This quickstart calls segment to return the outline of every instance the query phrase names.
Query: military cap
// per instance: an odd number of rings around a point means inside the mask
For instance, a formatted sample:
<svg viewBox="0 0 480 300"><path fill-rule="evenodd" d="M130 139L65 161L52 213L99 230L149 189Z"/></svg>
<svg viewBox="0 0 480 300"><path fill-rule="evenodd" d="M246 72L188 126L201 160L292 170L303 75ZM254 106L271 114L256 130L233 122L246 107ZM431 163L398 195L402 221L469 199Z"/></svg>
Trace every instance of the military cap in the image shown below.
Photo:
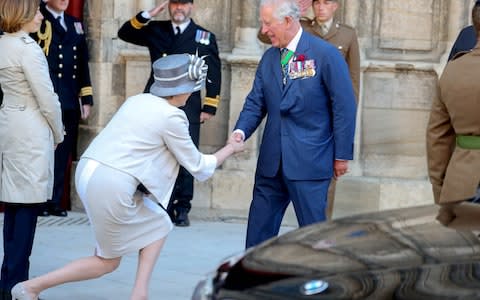
<svg viewBox="0 0 480 300"><path fill-rule="evenodd" d="M170 3L183 3L181 4L189 3L193 3L193 0L170 0Z"/></svg>

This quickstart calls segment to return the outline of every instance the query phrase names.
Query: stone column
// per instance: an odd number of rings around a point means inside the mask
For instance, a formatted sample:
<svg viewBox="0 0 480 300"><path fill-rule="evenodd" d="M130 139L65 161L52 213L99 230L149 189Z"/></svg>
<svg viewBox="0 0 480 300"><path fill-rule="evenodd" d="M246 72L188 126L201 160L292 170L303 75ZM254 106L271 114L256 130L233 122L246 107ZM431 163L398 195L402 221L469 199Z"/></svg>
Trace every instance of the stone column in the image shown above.
<svg viewBox="0 0 480 300"><path fill-rule="evenodd" d="M151 9L156 6L155 0L138 0L136 5L137 11L147 10Z"/></svg>
<svg viewBox="0 0 480 300"><path fill-rule="evenodd" d="M257 38L258 28L258 16L259 0L244 0L239 6L240 22L236 32L236 38L232 53L224 55L224 62L229 65L230 73L229 91L231 91L228 118L228 137L233 130L247 95L251 89L259 60L263 52L261 45ZM211 198L210 208L217 210L230 210L243 211L246 216L250 201L254 175L258 154L258 150L261 128L259 128L247 141L245 152L230 158L225 162L221 170L218 170L212 180Z"/></svg>
<svg viewBox="0 0 480 300"><path fill-rule="evenodd" d="M259 29L258 21L259 13L259 0L243 0L241 7L241 26L237 30L237 34L236 34L238 38L235 43L235 46L232 52L233 54L242 55L258 55L263 51L257 38L257 34Z"/></svg>

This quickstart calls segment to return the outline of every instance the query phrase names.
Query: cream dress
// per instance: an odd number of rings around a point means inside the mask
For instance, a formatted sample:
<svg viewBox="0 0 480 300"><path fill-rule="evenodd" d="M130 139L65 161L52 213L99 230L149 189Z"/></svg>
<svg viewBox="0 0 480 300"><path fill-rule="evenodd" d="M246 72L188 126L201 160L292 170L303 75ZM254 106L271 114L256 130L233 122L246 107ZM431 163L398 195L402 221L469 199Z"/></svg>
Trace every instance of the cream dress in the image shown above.
<svg viewBox="0 0 480 300"><path fill-rule="evenodd" d="M215 156L201 154L191 140L188 130L188 120L183 111L169 104L165 99L149 94L141 94L127 99L102 132L95 138L82 156L77 168L75 180L77 191L89 217L97 242L97 255L106 258L115 258L140 249L166 236L173 226L165 210L181 163L197 180L205 180L212 176L217 163ZM151 193L148 197L135 190L141 182Z"/></svg>

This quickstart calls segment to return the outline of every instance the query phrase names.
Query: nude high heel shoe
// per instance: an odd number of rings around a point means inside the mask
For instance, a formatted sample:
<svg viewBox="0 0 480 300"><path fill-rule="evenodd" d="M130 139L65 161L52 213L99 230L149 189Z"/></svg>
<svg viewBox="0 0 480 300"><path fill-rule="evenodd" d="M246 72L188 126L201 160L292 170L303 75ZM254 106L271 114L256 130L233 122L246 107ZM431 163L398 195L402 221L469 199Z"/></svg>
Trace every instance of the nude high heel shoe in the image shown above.
<svg viewBox="0 0 480 300"><path fill-rule="evenodd" d="M17 283L11 290L12 300L38 300L36 299L31 297L28 293L23 284L20 282L21 283Z"/></svg>

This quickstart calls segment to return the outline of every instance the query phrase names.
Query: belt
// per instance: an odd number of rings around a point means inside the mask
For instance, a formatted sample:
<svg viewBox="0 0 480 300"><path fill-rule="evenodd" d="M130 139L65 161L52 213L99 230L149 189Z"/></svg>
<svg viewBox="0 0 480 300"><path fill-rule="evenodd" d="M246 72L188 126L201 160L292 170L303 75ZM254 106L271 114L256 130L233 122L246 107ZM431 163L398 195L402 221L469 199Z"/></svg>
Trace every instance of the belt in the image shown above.
<svg viewBox="0 0 480 300"><path fill-rule="evenodd" d="M457 146L463 149L468 149L473 150L480 149L480 136L462 135L458 135L457 134L456 139Z"/></svg>

